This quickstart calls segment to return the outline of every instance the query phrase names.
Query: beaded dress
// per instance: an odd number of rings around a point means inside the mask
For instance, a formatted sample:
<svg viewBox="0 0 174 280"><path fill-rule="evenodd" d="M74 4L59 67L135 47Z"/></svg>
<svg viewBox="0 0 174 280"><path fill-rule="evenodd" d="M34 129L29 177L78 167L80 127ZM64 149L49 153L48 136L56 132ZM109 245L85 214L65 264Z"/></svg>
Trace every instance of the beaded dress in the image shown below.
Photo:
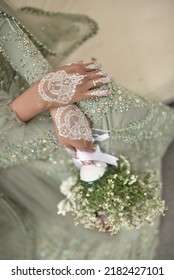
<svg viewBox="0 0 174 280"><path fill-rule="evenodd" d="M19 14L2 0L0 19L0 66L1 70L0 113L0 259L153 259L158 241L159 218L157 218L153 225L144 225L140 230L120 230L117 235L111 236L107 233L101 233L84 229L80 226L75 226L71 216L61 217L57 215L57 204L62 198L59 188L61 182L71 175L75 168L71 158L60 146L55 135L52 121L47 112L42 113L26 123L22 122L9 109L9 103L28 87L38 80L53 68L46 58L48 54L55 54L60 62L67 54L93 34L97 28L96 23L84 16L77 16L58 14L54 14L54 24L50 21L53 15L33 9L25 9ZM142 171L153 170L157 180L161 180L161 159L167 147L174 137L174 112L166 106L160 103L156 103L133 93L114 82L101 87L111 89L114 93L108 97L94 98L79 102L78 107L91 119L93 126L93 131L98 133L109 132L109 138L101 143L102 150L115 156L122 155L128 157L134 169ZM41 25L46 19L47 23L40 28L41 35L37 29L39 39L29 30L21 25L23 12L31 16L36 16L42 18ZM64 20L67 22L67 29L63 30L59 23ZM70 39L71 32L77 35L76 42ZM50 29L57 21L57 28ZM47 39L52 35L52 44ZM57 31L60 36L60 40L57 39Z"/></svg>

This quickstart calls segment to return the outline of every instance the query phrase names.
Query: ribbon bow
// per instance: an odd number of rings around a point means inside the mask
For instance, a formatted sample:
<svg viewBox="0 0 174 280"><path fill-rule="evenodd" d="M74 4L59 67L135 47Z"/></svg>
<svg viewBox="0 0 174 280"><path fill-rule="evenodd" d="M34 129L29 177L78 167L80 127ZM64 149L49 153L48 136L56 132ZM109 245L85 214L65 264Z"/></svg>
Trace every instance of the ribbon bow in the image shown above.
<svg viewBox="0 0 174 280"><path fill-rule="evenodd" d="M84 163L85 162L90 162L97 161L102 162L116 166L118 166L117 162L118 160L118 158L106 153L103 153L101 150L99 145L96 145L96 149L95 151L91 153L89 152L85 152L78 150L76 152L76 157L78 158L73 159L76 166L80 168ZM93 138L93 142L97 141L101 142L109 138L109 134L107 133L105 133L101 135L95 135Z"/></svg>

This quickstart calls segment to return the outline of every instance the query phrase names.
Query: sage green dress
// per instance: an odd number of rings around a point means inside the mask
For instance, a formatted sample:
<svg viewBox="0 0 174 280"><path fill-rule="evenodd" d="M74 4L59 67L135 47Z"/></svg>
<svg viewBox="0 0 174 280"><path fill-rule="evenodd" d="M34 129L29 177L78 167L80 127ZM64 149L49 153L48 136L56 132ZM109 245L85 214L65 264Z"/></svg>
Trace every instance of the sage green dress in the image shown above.
<svg viewBox="0 0 174 280"><path fill-rule="evenodd" d="M60 63L67 54L93 34L97 28L96 24L85 16L56 14L51 14L32 9L23 9L23 11L17 11L5 1L2 1L0 6L2 11L0 15L0 76L1 80L0 101L0 259L153 259L158 241L159 218L156 218L153 226L147 224L138 230L120 230L117 235L112 236L107 233L101 233L85 229L81 226L75 226L72 217L68 215L64 217L57 215L57 204L62 198L59 188L62 181L72 174L75 168L69 155L60 146L55 135L52 121L49 116L48 112L42 113L26 123L20 121L9 109L9 103L28 87L52 69L51 65L45 57L49 54L54 54ZM98 133L109 132L109 139L101 143L102 150L115 155L124 155L128 157L134 169L142 171L146 171L150 169L155 171L155 179L161 180L161 159L167 147L174 137L174 112L165 105L148 100L131 92L118 84L114 82L102 87L109 88L114 92L111 96L98 98L82 101L77 105L93 122L93 131ZM35 36L27 27L27 22L33 22L37 18L36 25L40 24L35 31ZM24 17L26 21L25 28L22 24Z"/></svg>

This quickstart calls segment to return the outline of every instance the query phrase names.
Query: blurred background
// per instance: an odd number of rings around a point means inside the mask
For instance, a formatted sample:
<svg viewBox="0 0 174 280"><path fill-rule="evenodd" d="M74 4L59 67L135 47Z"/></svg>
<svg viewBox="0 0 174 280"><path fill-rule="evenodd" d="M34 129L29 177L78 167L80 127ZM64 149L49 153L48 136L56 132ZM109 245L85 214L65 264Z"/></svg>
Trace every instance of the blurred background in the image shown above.
<svg viewBox="0 0 174 280"><path fill-rule="evenodd" d="M98 34L86 42L68 57L65 62L69 62L81 60L89 61L93 58L96 58L98 62L102 64L104 71L108 72L116 81L133 91L151 98L157 100L174 105L174 74L174 18L173 14L174 8L174 0L168 0L89 0L85 1L79 0L13 0L12 3L18 7L25 6L37 7L47 11L71 13L88 15L98 23L99 27ZM174 259L174 225L173 221L174 213L174 143L172 143L167 152L163 160L163 179L164 185L163 192L163 196L169 208L165 217L161 219L160 241L156 256L156 259Z"/></svg>
<svg viewBox="0 0 174 280"><path fill-rule="evenodd" d="M102 64L105 71L110 73L119 83L141 94L150 96L153 98L165 101L171 101L174 97L174 37L173 33L174 27L174 0L86 0L88 1L78 0L10 0L17 6L29 6L38 7L48 11L86 14L95 20L99 26L99 30L98 34L88 41L78 49L72 55L68 57L67 61L76 61L81 59L89 61L93 56Z"/></svg>

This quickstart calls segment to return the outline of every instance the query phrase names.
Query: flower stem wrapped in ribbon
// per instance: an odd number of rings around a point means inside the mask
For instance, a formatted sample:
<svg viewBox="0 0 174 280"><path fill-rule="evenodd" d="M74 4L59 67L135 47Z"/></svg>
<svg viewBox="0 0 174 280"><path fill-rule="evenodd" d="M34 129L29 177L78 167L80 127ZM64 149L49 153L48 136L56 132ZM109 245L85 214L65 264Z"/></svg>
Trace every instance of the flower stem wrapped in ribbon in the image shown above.
<svg viewBox="0 0 174 280"><path fill-rule="evenodd" d="M89 176L89 181L85 180L88 176L84 176L83 171L76 177L68 178L61 186L61 192L67 197L58 204L58 214L64 215L69 211L73 216L76 224L82 224L85 228L92 229L98 229L99 231L108 232L115 234L122 228L130 229L139 228L146 222L153 224L154 218L158 215L163 214L166 209L165 202L161 200L159 192L161 187L161 183L153 181L153 175L151 172L147 173L138 173L132 170L129 162L123 155L116 159L116 164L106 164L93 160L91 165L89 159L85 164L82 164L81 170L86 166L91 166L91 170L94 170L97 165L99 167L99 171L96 176L98 176L97 181L94 175ZM89 168L87 168L88 174L89 172ZM94 179L92 182L90 178Z"/></svg>

